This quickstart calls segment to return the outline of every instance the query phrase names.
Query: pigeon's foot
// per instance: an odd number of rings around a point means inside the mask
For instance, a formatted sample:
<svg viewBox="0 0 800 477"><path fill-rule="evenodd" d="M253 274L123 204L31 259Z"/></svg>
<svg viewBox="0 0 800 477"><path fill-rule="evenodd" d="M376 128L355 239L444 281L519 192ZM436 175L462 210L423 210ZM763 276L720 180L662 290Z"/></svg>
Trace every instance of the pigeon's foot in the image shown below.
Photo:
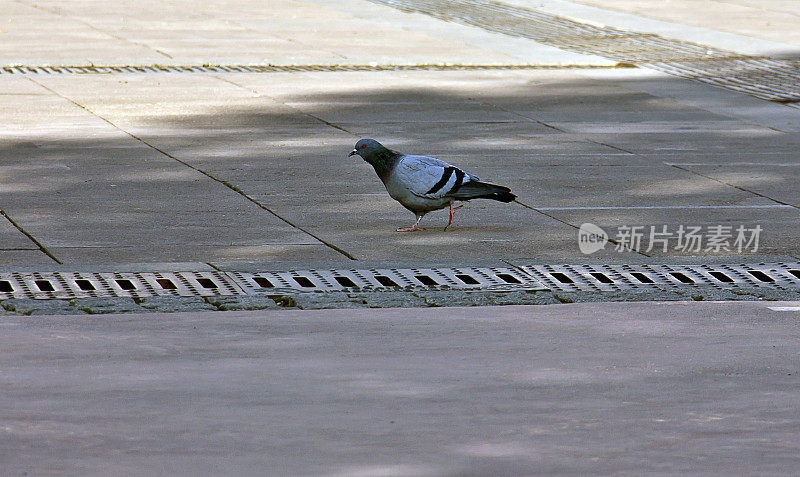
<svg viewBox="0 0 800 477"><path fill-rule="evenodd" d="M405 232L418 231L422 231L423 229L419 227L419 224L424 214L419 214L421 215L417 215L415 224L411 227L405 228L399 228L395 230L398 232Z"/></svg>
<svg viewBox="0 0 800 477"><path fill-rule="evenodd" d="M423 229L419 227L415 224L414 226L405 228L397 228L396 231L399 232L405 232L418 231L422 231Z"/></svg>

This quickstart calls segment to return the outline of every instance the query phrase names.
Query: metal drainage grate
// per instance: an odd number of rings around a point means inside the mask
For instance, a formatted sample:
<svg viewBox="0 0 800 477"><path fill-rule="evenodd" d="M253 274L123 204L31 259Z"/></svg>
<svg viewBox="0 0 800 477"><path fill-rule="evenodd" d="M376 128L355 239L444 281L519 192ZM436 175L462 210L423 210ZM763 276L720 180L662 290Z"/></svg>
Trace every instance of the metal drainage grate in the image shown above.
<svg viewBox="0 0 800 477"><path fill-rule="evenodd" d="M600 292L697 287L715 287L721 289L748 288L766 288L784 290L800 290L800 263L762 263L758 264L670 265L525 265L522 269L552 290L573 291L591 291Z"/></svg>
<svg viewBox="0 0 800 477"><path fill-rule="evenodd" d="M243 293L227 275L215 272L173 272L151 273L115 273L109 272L89 273L67 272L33 272L29 273L0 273L0 299L13 298L49 299L58 298L62 299L92 297L142 297L163 295L170 296L204 296L237 295Z"/></svg>
<svg viewBox="0 0 800 477"><path fill-rule="evenodd" d="M594 54L622 62L637 63L650 63L656 61L664 62L679 61L719 60L733 57L740 58L741 56L734 53L685 42L666 39L654 34L628 34L618 36L589 39L579 38L571 38L554 40L545 42L550 45L583 53Z"/></svg>
<svg viewBox="0 0 800 477"><path fill-rule="evenodd" d="M571 37L594 38L624 35L628 32L608 27L600 27L567 19L535 10L517 7L497 2L482 0L369 0L375 3L392 7L407 13L421 13L444 21L460 23L479 27L483 29L512 36L523 37L543 42Z"/></svg>
<svg viewBox="0 0 800 477"><path fill-rule="evenodd" d="M625 31L611 27L590 25L543 12L486 0L369 0L410 13L422 13L442 20L474 26L497 33L524 38L568 50L601 56L625 63L635 64L696 81L752 95L762 99L786 103L800 102L800 60L757 58L690 42L664 38L658 35Z"/></svg>
<svg viewBox="0 0 800 477"><path fill-rule="evenodd" d="M482 290L493 291L523 289L546 289L540 282L516 269L510 268L476 267L444 268L394 268L309 270L287 271L267 271L260 273L228 272L235 282L250 294L273 293L277 290L284 290L314 292L340 291L391 291L417 289L437 289Z"/></svg>
<svg viewBox="0 0 800 477"><path fill-rule="evenodd" d="M542 290L585 292L608 292L630 290L684 290L688 287L715 287L721 289L749 288L800 291L800 263L760 263L756 264L670 265L665 264L635 265L525 265L518 267L455 267L344 269L321 269L251 272L231 271L194 271L118 273L110 272L0 272L0 298L63 299L90 297L205 296L241 295L266 295L279 293L404 291L423 290L487 291Z"/></svg>
<svg viewBox="0 0 800 477"><path fill-rule="evenodd" d="M476 26L489 31L528 39L566 49L604 56L620 61L638 63L659 60L666 61L689 60L741 56L736 53L683 41L669 39L653 34L632 32L606 26L595 26L535 10L503 4L487 0L369 0L375 3L382 4L410 13L422 13L442 20Z"/></svg>
<svg viewBox="0 0 800 477"><path fill-rule="evenodd" d="M800 59L739 58L726 61L709 61L658 63L649 64L645 66L696 81L752 95L761 99L785 103L800 102Z"/></svg>
<svg viewBox="0 0 800 477"><path fill-rule="evenodd" d="M225 65L203 66L149 66L145 65L111 66L29 66L21 65L0 67L0 75L72 75L117 74L166 73L276 73L309 72L368 72L391 71L440 71L461 70L472 71L501 70L531 70L571 68L592 69L612 68L615 66L591 65L574 65L506 64L469 65L455 64L412 64L400 65L387 64L385 65Z"/></svg>
<svg viewBox="0 0 800 477"><path fill-rule="evenodd" d="M198 296L245 295L269 294L279 292L383 291L420 289L451 289L495 291L521 289L546 289L540 283L528 275L512 268L461 267L457 268L393 268L364 270L350 269L271 271L261 273L194 271L123 273L100 272L96 273L61 272L0 273L0 298L62 299L94 297Z"/></svg>

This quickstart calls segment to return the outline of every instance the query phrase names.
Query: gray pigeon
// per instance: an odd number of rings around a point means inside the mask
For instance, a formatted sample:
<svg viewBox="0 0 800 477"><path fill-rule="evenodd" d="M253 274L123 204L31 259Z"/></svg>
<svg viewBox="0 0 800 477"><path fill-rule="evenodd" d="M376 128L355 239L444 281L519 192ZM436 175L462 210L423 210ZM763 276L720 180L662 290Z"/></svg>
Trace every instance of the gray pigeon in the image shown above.
<svg viewBox="0 0 800 477"><path fill-rule="evenodd" d="M348 156L359 155L367 162L372 165L391 197L415 214L416 220L414 226L406 228L397 228L398 232L421 230L419 224L423 216L430 211L450 207L449 221L445 229L453 222L453 210L459 208L452 205L454 201L466 201L478 198L495 200L507 203L514 201L516 197L508 187L481 182L477 177L436 158L416 155L406 155L385 147L373 139L360 139Z"/></svg>

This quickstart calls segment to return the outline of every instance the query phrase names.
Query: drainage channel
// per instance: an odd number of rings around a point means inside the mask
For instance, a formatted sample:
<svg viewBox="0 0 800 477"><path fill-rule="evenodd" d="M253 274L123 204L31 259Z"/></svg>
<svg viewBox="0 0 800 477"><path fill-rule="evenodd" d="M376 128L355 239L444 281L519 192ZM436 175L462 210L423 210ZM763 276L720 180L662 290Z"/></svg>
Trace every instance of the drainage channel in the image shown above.
<svg viewBox="0 0 800 477"><path fill-rule="evenodd" d="M341 269L326 269L250 272L189 271L120 273L102 272L90 273L68 272L0 272L0 300L11 298L46 299L62 299L98 297L202 296L267 295L279 293L357 291L469 290L501 291L520 290L542 290L547 289L529 275L515 268L471 267L448 268L437 267L431 268Z"/></svg>
<svg viewBox="0 0 800 477"><path fill-rule="evenodd" d="M711 287L722 290L739 289L767 289L800 291L800 263L758 263L756 264L712 264L671 265L663 264L611 265L522 265L521 269L551 290L575 292L608 292L634 290L664 290L685 291L692 288L704 288Z"/></svg>
<svg viewBox="0 0 800 477"><path fill-rule="evenodd" d="M314 72L370 72L393 71L449 71L453 70L476 71L511 70L583 69L603 69L614 68L618 66L597 65L495 64L399 64L365 65L349 64L351 65L182 65L135 65L113 66L34 66L28 65L0 66L0 75L85 75L108 74L197 73L271 73Z"/></svg>
<svg viewBox="0 0 800 477"><path fill-rule="evenodd" d="M46 272L24 272L0 273L0 299L15 298L44 299L62 299L96 297L124 297L167 296L212 296L241 294L241 290L227 275L216 272L202 271L184 271L149 273L128 273L100 272L92 273L70 272Z"/></svg>
<svg viewBox="0 0 800 477"><path fill-rule="evenodd" d="M369 0L374 3L389 6L408 13L421 13L441 20L473 26L489 31L532 40L571 51L602 56L626 64L642 66L692 80L748 94L762 99L784 103L800 108L800 95L800 58L785 59L753 57L726 50L679 40L665 38L654 34L632 32L606 26L594 26L543 12L487 0Z"/></svg>
<svg viewBox="0 0 800 477"><path fill-rule="evenodd" d="M529 291L604 292L627 291L684 291L711 287L720 290L743 289L767 289L800 292L800 262L743 264L693 264L689 265L659 264L611 265L527 264L505 267L430 267L408 268L269 270L261 272L224 271L124 272L0 272L0 300L12 298L43 299L65 299L95 297L130 297L173 296L177 297L266 296L278 294L342 292L413 292L423 290L462 292L474 291L495 292Z"/></svg>

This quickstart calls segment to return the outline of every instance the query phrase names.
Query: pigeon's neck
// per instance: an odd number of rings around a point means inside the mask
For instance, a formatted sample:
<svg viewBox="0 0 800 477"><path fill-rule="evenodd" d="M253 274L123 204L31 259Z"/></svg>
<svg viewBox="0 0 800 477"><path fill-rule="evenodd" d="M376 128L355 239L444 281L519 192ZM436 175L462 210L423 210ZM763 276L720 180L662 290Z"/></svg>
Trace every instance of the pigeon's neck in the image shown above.
<svg viewBox="0 0 800 477"><path fill-rule="evenodd" d="M388 149L383 150L375 153L365 158L368 163L372 165L380 179L381 179L385 184L397 160L401 154L395 151Z"/></svg>

